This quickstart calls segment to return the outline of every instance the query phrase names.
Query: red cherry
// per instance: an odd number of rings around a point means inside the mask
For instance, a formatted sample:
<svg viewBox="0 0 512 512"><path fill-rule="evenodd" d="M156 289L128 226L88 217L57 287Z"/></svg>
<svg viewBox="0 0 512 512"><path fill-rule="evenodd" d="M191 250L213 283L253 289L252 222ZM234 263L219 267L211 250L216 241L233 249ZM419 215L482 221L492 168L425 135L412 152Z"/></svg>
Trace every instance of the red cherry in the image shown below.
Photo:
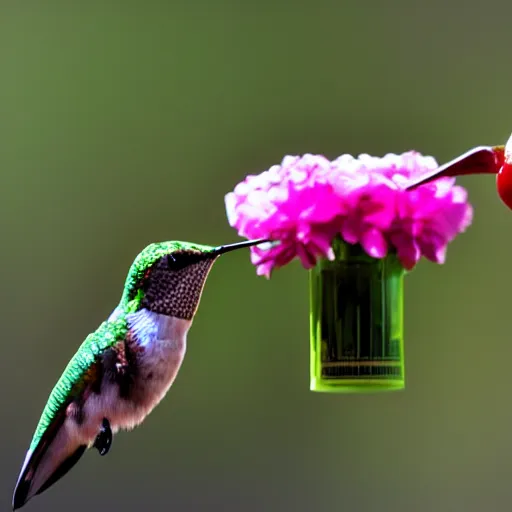
<svg viewBox="0 0 512 512"><path fill-rule="evenodd" d="M512 135L508 140L504 150L504 162L497 176L496 183L498 195L506 206L510 209L512 209Z"/></svg>
<svg viewBox="0 0 512 512"><path fill-rule="evenodd" d="M506 206L510 209L512 209L512 166L508 163L504 163L497 176L496 182L498 195Z"/></svg>

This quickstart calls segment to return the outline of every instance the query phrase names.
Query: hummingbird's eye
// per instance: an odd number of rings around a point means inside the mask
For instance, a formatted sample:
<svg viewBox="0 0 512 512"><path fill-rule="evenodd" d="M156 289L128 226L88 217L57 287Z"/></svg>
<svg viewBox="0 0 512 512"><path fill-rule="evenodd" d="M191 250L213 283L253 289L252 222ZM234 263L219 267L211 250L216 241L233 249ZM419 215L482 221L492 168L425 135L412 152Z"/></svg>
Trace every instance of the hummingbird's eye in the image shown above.
<svg viewBox="0 0 512 512"><path fill-rule="evenodd" d="M189 263L187 255L184 253L174 253L167 256L167 264L168 270L176 271L181 269L188 265Z"/></svg>
<svg viewBox="0 0 512 512"><path fill-rule="evenodd" d="M200 261L205 257L203 253L191 251L177 251L167 255L166 259L166 263L168 270L173 271L177 271L194 264Z"/></svg>

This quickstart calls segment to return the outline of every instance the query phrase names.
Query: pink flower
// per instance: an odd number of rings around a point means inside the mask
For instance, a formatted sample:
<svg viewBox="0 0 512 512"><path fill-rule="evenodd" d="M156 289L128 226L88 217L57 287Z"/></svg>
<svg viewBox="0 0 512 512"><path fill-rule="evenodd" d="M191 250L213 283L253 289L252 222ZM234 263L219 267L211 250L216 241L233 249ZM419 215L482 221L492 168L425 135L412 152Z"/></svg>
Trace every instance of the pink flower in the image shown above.
<svg viewBox="0 0 512 512"><path fill-rule="evenodd" d="M249 176L230 193L225 198L227 212L230 225L237 228L239 234L248 238L265 237L282 242L267 252L258 247L251 251L252 262L258 266L258 274L269 276L274 266L284 266L297 255L306 269L314 266L318 257L334 258L331 244L337 230L333 222L342 210L341 198L333 192L333 187L327 179L331 171L331 162L324 157L306 154L302 157L285 157L280 166L274 166L258 176Z"/></svg>
<svg viewBox="0 0 512 512"><path fill-rule="evenodd" d="M379 173L374 173L361 164L356 172L346 170L347 159L342 158L333 162L333 168L331 174L331 181L334 186L335 192L343 198L344 211L340 212L338 219L338 231L346 242L352 244L359 243L370 256L377 258L382 258L387 254L388 248L385 234L394 220L398 187L392 180Z"/></svg>
<svg viewBox="0 0 512 512"><path fill-rule="evenodd" d="M462 187L454 186L455 178L442 178L411 191L399 194L397 213L390 231L389 237L391 242L397 249L397 254L404 268L409 270L414 267L422 255L431 261L441 264L445 261L447 246L458 234L464 231L471 224L473 212L471 206L467 202L467 192Z"/></svg>
<svg viewBox="0 0 512 512"><path fill-rule="evenodd" d="M269 277L273 269L285 265L297 256L305 268L312 268L319 258L335 259L331 244L337 235L350 244L360 244L369 255L381 259L391 250L395 250L405 268L412 269L422 255L438 263L444 262L447 244L470 224L472 211L467 199L465 190L454 185L454 179L443 178L409 191L404 190L404 185L411 179L438 167L434 158L410 151L401 155L389 154L381 158L364 155L355 158L350 155L343 155L331 162L322 155L286 156L281 163L256 176L249 176L225 197L228 222L243 236L249 238L267 238L281 242L268 249L257 247L251 248L251 259L258 269L258 273Z"/></svg>

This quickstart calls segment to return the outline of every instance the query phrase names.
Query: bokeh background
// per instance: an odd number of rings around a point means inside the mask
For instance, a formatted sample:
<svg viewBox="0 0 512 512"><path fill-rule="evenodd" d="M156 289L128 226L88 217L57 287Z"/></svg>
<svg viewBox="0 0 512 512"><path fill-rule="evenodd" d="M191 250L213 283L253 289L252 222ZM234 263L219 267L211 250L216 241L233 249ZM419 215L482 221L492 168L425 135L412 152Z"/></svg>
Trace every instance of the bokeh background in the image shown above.
<svg viewBox="0 0 512 512"><path fill-rule="evenodd" d="M0 358L1 409L0 508L7 510L23 457L49 392L78 345L114 309L132 258L149 242L172 239L218 244L239 239L226 222L223 198L246 174L260 172L289 154L312 152L327 155L400 152L415 148L443 162L478 144L503 144L512 130L510 44L512 3L429 1L264 2L75 2L2 0L0 9L0 173L2 354ZM476 214L472 228L452 244L444 267L424 262L406 278L406 391L360 397L309 393L308 302L307 274L297 263L277 272L270 281L257 277L246 252L234 253L217 262L207 283L182 370L170 394L138 430L116 436L111 453L103 459L91 451L64 480L28 504L26 510L222 511L459 511L508 510L511 499L512 448L510 272L512 214L498 201L493 177L468 177L459 181L468 188Z"/></svg>

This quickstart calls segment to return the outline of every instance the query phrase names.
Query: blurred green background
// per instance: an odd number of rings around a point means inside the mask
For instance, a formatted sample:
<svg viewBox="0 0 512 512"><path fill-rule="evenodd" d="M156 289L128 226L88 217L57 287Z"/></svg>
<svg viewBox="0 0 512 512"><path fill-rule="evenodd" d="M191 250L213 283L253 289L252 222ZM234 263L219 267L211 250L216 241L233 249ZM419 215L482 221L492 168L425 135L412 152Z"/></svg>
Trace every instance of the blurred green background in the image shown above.
<svg viewBox="0 0 512 512"><path fill-rule="evenodd" d="M83 338L108 316L119 299L125 275L135 255L149 242L174 238L215 245L239 239L225 218L223 198L246 174L260 172L289 154L314 152L333 157L346 152L380 154L417 149L444 162L475 145L505 143L512 128L510 45L512 4L489 0L482 6L466 2L361 1L296 3L283 0L268 2L94 2L2 1L0 9L0 161L2 355L0 359L2 426L0 508L7 510L24 455L50 389ZM444 267L424 262L406 279L406 391L366 396L321 395L309 392L307 273L296 263L276 273L270 281L257 277L244 250L219 259L210 275L189 340L187 359L171 392L140 429L116 436L111 453L104 460L91 451L67 477L28 505L26 510L222 511L472 511L508 509L512 497L510 340L510 267L512 214L498 201L492 176L460 179L469 190L476 214L472 228L452 244Z"/></svg>

